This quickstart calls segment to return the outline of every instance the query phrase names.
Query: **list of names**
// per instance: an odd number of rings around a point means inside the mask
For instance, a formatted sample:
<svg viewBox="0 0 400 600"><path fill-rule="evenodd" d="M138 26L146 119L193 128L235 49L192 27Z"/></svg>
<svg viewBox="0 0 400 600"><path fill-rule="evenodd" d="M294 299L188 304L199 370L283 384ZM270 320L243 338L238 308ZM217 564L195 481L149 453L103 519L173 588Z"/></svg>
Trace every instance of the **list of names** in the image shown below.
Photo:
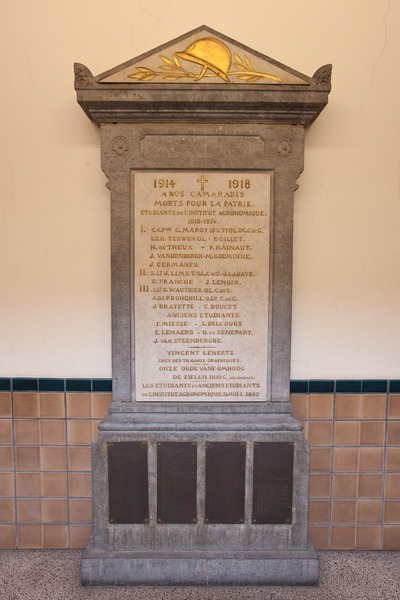
<svg viewBox="0 0 400 600"><path fill-rule="evenodd" d="M209 172L142 172L133 172L134 238L135 357L136 401L159 402L246 402L265 401L267 394L268 311L271 210L270 205L271 174L267 173Z"/></svg>

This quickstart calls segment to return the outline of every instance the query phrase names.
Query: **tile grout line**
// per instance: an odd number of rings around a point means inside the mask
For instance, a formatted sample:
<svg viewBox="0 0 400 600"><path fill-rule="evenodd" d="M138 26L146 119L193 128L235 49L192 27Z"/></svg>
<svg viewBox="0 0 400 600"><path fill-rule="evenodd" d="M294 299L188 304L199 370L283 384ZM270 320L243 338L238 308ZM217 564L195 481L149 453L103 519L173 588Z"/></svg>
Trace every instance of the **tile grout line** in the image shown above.
<svg viewBox="0 0 400 600"><path fill-rule="evenodd" d="M69 451L68 453L69 445L68 427L67 414L67 402L66 379L64 385L64 409L65 431L65 441L66 463L66 491L67 529L67 548L71 550L71 534L70 511L70 497L69 474Z"/></svg>
<svg viewBox="0 0 400 600"><path fill-rule="evenodd" d="M358 442L357 461L356 484L355 512L354 535L354 550L358 549L357 548L358 542L358 513L360 494L360 470L359 470L361 450L362 445L361 442L361 433L362 413L363 399L362 401L363 396L362 385L361 389L361 393L359 394L358 411Z"/></svg>
<svg viewBox="0 0 400 600"><path fill-rule="evenodd" d="M16 458L15 435L15 411L13 389L13 384L11 379L11 386L10 396L11 408L12 430L12 442L13 464L14 493L14 547L18 548L19 537L18 533L17 518L17 493L16 470Z"/></svg>
<svg viewBox="0 0 400 600"><path fill-rule="evenodd" d="M336 379L334 385L332 419L332 428L331 451L330 478L330 486L329 509L328 538L328 549L331 549L332 545L332 524L333 502L333 487L334 465L334 452L335 446L336 424L336 400L337 396L336 385Z"/></svg>
<svg viewBox="0 0 400 600"><path fill-rule="evenodd" d="M381 528L380 545L380 549L383 550L384 548L384 530L385 508L385 501L386 479L386 475L387 471L386 467L387 455L388 428L389 413L390 385L388 381L387 386L386 400L385 423L385 427L383 445L383 454L384 452L383 460L382 483L382 495L381 518Z"/></svg>
<svg viewBox="0 0 400 600"><path fill-rule="evenodd" d="M382 476L381 497L382 501L380 530L381 538L381 544L383 547L383 541L384 521L383 523L386 478L387 471L386 467L387 455L388 452L387 443L389 432L389 399L388 388L389 384L387 384L387 392L385 396L385 418L378 417L374 417L370 419L351 419L348 421L358 421L359 425L363 420L369 421L384 420L383 454L384 463L381 468ZM70 545L70 526L71 528L69 509L69 467L68 450L69 446L68 425L68 417L66 407L66 391L64 390L63 401L64 399L65 443L66 452L67 498L67 505L68 514L67 525L68 545ZM335 433L336 421L336 392L333 399L334 405L333 407L335 415L333 418L331 448L332 452L330 460L331 463L330 492L329 500L330 504L330 513L328 527L328 535L332 528L333 479L334 467ZM17 501L16 488L16 476L17 472L16 453L16 439L15 422L21 419L15 417L14 395L11 391L11 398L12 438L13 457L14 459L13 467L14 477L14 505ZM353 447L358 448L357 461L357 480L360 476L360 466L361 456L360 452L361 444L361 431L359 427L359 437L358 444ZM358 519L358 490L356 496L356 510L355 527L357 531ZM382 448L382 441L381 444L367 444L370 448L374 447L378 448ZM94 420L93 415L90 419L81 418L76 417L79 421ZM378 474L379 471L365 471L366 474ZM335 526L342 527L347 527L351 524L341 524L339 523ZM17 444L20 446L32 446L32 444ZM16 522L17 520L16 514L14 518L16 532L17 528ZM59 444L50 444L48 445L54 447L60 446ZM373 527L374 523L369 523L366 527ZM313 419L317 421L324 421L324 419ZM375 496L367 499L377 499ZM399 524L394 524L396 528ZM87 499L85 496L81 499ZM91 393L87 391L83 393ZM364 395L360 392L360 396Z"/></svg>

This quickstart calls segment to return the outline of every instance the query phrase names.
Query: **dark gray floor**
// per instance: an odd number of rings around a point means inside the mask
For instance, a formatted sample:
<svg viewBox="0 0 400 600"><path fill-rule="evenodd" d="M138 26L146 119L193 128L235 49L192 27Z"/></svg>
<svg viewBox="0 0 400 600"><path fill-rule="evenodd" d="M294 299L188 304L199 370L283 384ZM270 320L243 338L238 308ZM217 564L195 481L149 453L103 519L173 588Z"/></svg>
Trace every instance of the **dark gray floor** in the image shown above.
<svg viewBox="0 0 400 600"><path fill-rule="evenodd" d="M74 600L92 598L98 600L131 599L140 600L263 600L301 600L305 598L312 600L381 600L392 600L400 599L400 552L319 552L320 562L320 583L318 587L254 587L166 588L155 587L83 588L79 584L81 551L0 551L0 600Z"/></svg>

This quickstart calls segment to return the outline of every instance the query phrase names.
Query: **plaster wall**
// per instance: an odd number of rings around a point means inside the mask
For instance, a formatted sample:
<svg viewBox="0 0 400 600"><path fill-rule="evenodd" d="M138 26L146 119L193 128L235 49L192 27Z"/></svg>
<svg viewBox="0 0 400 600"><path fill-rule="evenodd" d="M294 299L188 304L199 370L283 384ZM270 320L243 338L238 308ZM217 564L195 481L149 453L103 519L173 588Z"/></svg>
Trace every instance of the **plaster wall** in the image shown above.
<svg viewBox="0 0 400 600"><path fill-rule="evenodd" d="M400 73L398 68L400 3L383 0L315 0L247 1L244 5L234 0L189 5L182 0L116 1L111 5L103 0L61 3L44 0L3 0L0 32L2 88L0 122L0 376L71 377L111 377L110 345L109 193L100 166L100 134L75 102L72 62L84 62L95 75L204 23L271 57L310 76L323 64L333 62L332 90L327 108L306 134L305 167L295 199L294 280L292 358L292 378L395 378L399 376L400 336L400 167L400 121L398 114L400 95Z"/></svg>

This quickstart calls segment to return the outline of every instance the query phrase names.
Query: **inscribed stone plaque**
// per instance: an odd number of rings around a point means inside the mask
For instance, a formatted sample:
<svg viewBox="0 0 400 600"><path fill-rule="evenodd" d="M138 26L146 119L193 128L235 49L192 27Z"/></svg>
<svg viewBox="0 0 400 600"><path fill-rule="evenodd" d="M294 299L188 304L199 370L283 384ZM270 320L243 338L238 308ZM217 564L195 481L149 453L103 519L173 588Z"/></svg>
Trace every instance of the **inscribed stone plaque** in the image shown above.
<svg viewBox="0 0 400 600"><path fill-rule="evenodd" d="M157 522L162 523L195 523L197 511L196 499L197 485L197 444L189 442L164 442L157 444Z"/></svg>
<svg viewBox="0 0 400 600"><path fill-rule="evenodd" d="M205 517L206 523L240 524L244 522L245 488L246 442L208 442L206 446L206 483L205 506Z"/></svg>
<svg viewBox="0 0 400 600"><path fill-rule="evenodd" d="M266 442L254 444L254 476L253 499L253 523L262 524L287 524L292 522L293 467L294 451L293 443L283 442Z"/></svg>
<svg viewBox="0 0 400 600"><path fill-rule="evenodd" d="M134 216L134 248L136 401L213 401L222 402L265 401L267 397L268 305L271 210L270 205L271 173L241 172L138 171L132 173Z"/></svg>
<svg viewBox="0 0 400 600"><path fill-rule="evenodd" d="M148 523L149 517L148 486L148 469L147 444L143 442L117 442L108 444L109 501L109 523L126 524L133 524Z"/></svg>

